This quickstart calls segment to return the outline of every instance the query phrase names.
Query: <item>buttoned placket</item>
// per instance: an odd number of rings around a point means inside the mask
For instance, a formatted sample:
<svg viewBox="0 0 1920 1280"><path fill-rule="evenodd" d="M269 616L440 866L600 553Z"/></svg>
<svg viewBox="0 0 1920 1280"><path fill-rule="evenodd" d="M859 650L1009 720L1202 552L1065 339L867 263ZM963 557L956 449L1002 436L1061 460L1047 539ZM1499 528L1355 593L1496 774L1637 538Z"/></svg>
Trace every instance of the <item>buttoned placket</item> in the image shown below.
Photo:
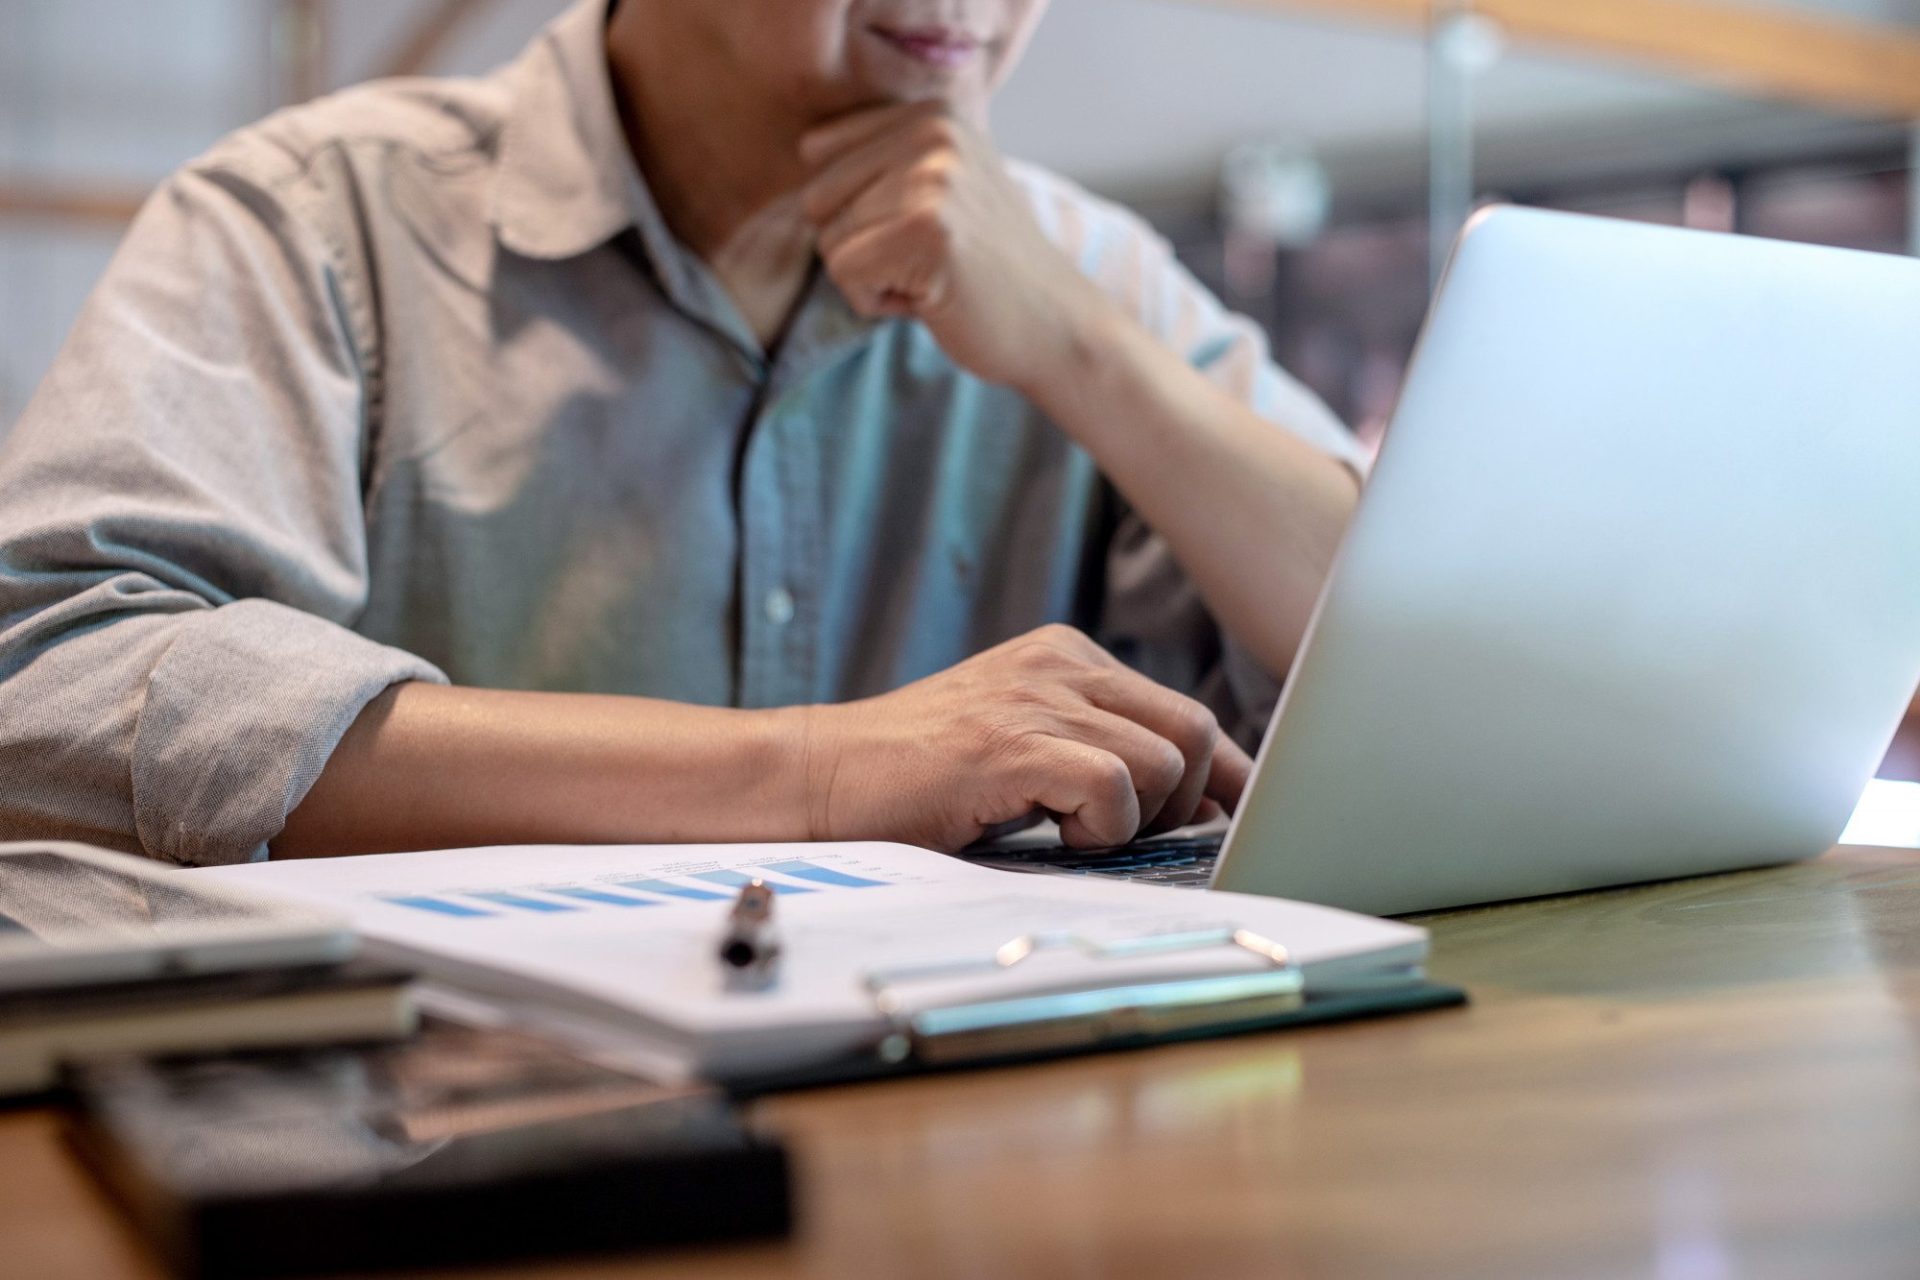
<svg viewBox="0 0 1920 1280"><path fill-rule="evenodd" d="M737 307L708 267L673 237L637 170L627 168L627 181L639 254L675 311L733 349L756 388L753 411L743 424L736 492L737 551L733 704L750 708L791 705L827 696L819 668L822 589L826 572L822 432L833 425L821 421L808 401L808 384L871 337L876 325L855 316L829 280L816 268L808 281L783 341L770 359Z"/></svg>
<svg viewBox="0 0 1920 1280"><path fill-rule="evenodd" d="M793 705L827 696L820 673L821 611L827 575L824 502L824 435L834 424L822 421L809 394L810 387L872 336L874 326L852 315L829 282L816 276L803 296L792 325L767 374L761 409L746 441L740 489L740 705L754 707Z"/></svg>
<svg viewBox="0 0 1920 1280"><path fill-rule="evenodd" d="M740 674L739 702L750 707L787 705L809 700L815 684L817 653L820 502L817 424L804 410L800 391L772 398L749 430L740 489Z"/></svg>
<svg viewBox="0 0 1920 1280"><path fill-rule="evenodd" d="M676 311L734 349L746 378L757 384L753 411L739 429L743 434L736 491L737 548L733 703L751 709L815 701L827 694L820 670L821 606L826 573L823 456L823 423L809 401L808 386L870 337L873 326L853 315L828 281L818 275L810 281L785 339L770 362L715 279L676 244L661 243L663 228L641 226L655 257L671 253L670 268L656 273Z"/></svg>

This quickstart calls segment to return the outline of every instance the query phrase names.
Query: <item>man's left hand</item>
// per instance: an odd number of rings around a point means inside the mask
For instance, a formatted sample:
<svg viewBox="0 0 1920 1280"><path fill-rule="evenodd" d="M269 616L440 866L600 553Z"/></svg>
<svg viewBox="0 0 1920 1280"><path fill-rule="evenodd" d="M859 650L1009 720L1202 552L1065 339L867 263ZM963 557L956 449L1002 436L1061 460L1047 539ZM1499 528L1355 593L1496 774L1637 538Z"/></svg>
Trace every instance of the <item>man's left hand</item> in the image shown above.
<svg viewBox="0 0 1920 1280"><path fill-rule="evenodd" d="M979 377L1030 393L1061 369L1082 322L1110 303L1043 234L1026 196L987 137L939 102L871 108L830 122L805 135L801 153L812 174L802 193L802 209L817 231L819 252L828 273L855 309L865 316L910 316L924 323L950 358Z"/></svg>

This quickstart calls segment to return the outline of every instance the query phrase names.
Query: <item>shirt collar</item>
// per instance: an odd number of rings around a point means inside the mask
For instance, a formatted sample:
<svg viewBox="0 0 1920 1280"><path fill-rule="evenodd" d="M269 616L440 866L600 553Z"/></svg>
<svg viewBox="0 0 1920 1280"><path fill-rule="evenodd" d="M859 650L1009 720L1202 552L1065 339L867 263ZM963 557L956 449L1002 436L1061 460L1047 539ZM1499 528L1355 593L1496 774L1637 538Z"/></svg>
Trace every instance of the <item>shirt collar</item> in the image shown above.
<svg viewBox="0 0 1920 1280"><path fill-rule="evenodd" d="M502 134L492 215L502 245L523 256L546 259L572 258L599 246L641 219L630 192L640 182L621 127L604 48L604 31L610 0L581 0L552 22L507 72L511 101ZM645 212L659 221L650 201Z"/></svg>
<svg viewBox="0 0 1920 1280"><path fill-rule="evenodd" d="M673 236L633 157L622 126L605 49L605 29L612 0L580 0L546 27L508 73L510 103L501 139L492 215L499 241L510 251L533 259L560 260L583 255L633 228L655 277L673 304L758 358L758 345L711 274Z"/></svg>
<svg viewBox="0 0 1920 1280"><path fill-rule="evenodd" d="M633 227L654 272L674 305L728 337L752 359L762 359L759 344L709 271L674 238L632 155L621 123L605 49L605 27L612 0L580 0L549 25L508 72L511 100L501 139L491 217L503 246L525 257L558 260L583 255ZM788 363L821 361L856 344L879 326L855 315L835 288L816 278L788 336Z"/></svg>

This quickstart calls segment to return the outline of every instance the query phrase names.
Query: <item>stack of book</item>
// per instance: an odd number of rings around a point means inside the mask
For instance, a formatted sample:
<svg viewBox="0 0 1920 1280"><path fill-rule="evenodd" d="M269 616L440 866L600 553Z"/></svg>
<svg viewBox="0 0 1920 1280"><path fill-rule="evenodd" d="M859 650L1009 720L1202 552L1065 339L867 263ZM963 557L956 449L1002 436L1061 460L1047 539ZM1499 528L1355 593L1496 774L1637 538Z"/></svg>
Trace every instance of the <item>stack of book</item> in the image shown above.
<svg viewBox="0 0 1920 1280"><path fill-rule="evenodd" d="M0 992L0 1096L33 1093L54 1085L62 1062L122 1054L216 1053L232 1050L391 1040L410 1035L418 1019L406 970L366 960L343 963L134 980Z"/></svg>

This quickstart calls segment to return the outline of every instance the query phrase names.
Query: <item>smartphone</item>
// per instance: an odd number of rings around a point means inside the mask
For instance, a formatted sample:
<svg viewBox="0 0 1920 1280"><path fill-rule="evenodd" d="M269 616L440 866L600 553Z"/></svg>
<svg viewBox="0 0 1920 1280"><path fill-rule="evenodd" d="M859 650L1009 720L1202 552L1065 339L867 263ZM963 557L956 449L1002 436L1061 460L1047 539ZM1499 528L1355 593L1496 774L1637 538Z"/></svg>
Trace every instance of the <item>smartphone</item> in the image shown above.
<svg viewBox="0 0 1920 1280"><path fill-rule="evenodd" d="M781 1143L742 1124L724 1096L707 1085L663 1085L592 1062L547 1041L505 1028L467 1027L430 1019L414 1039L400 1044L265 1052L205 1059L95 1061L68 1074L74 1112L70 1136L82 1157L152 1242L174 1276L202 1278L338 1275L785 1235L792 1224L792 1179Z"/></svg>
<svg viewBox="0 0 1920 1280"><path fill-rule="evenodd" d="M191 877L144 859L67 842L0 843L0 993L134 980L148 977L228 972L267 967L334 963L352 957L357 939L347 920L325 910Z"/></svg>

